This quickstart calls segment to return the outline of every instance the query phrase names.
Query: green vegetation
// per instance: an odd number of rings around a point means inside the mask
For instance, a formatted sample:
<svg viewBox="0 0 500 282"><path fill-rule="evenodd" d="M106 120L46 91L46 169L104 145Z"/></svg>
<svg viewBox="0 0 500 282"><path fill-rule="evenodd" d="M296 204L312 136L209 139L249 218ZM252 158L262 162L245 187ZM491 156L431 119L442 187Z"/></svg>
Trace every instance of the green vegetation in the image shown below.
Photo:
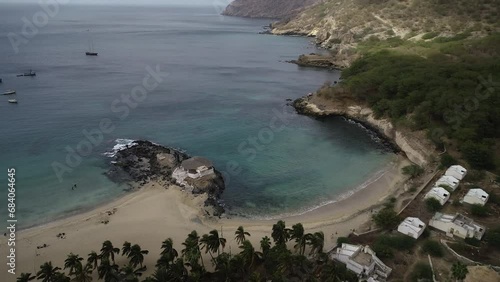
<svg viewBox="0 0 500 282"><path fill-rule="evenodd" d="M432 213L434 213L440 210L442 207L440 203L437 199L433 198L429 198L425 200L425 204L428 211Z"/></svg>
<svg viewBox="0 0 500 282"><path fill-rule="evenodd" d="M446 139L461 152L462 156L474 169L494 169L499 160L494 158L499 154L492 153L500 135L500 95L495 94L498 89L496 82L500 80L500 51L500 35L496 34L480 39L464 39L464 34L451 39L428 42L412 42L397 38L364 42L359 48L364 55L341 73L344 79L341 84L352 96L367 103L378 117L389 117L397 124L404 124L415 130L427 130L428 137L441 147L445 147L442 140ZM450 164L451 159L446 156L442 163Z"/></svg>
<svg viewBox="0 0 500 282"><path fill-rule="evenodd" d="M479 247L481 242L481 241L475 238L465 238L464 241L465 243L470 245L472 246Z"/></svg>
<svg viewBox="0 0 500 282"><path fill-rule="evenodd" d="M419 262L414 267L410 275L411 279L411 281L416 281L414 282L421 281L432 281L432 270L429 264L425 263Z"/></svg>
<svg viewBox="0 0 500 282"><path fill-rule="evenodd" d="M390 207L385 207L385 208L381 210L373 216L373 219L377 226L384 229L391 229L395 227L400 221L400 219L396 212Z"/></svg>
<svg viewBox="0 0 500 282"><path fill-rule="evenodd" d="M470 206L470 211L472 215L480 217L484 217L488 215L489 211L489 210L486 206L482 206L478 204L474 204Z"/></svg>
<svg viewBox="0 0 500 282"><path fill-rule="evenodd" d="M451 269L453 278L457 279L458 280L464 280L467 274L468 274L468 270L466 265L458 261L457 262L453 264Z"/></svg>
<svg viewBox="0 0 500 282"><path fill-rule="evenodd" d="M430 240L427 240L423 243L422 248L423 252L429 254L434 257L442 257L444 254L443 248L439 242L432 240L428 239Z"/></svg>
<svg viewBox="0 0 500 282"><path fill-rule="evenodd" d="M226 239L221 236L217 230L213 230L201 236L195 231L191 232L182 244L183 248L179 253L174 247L173 240L169 238L162 242L160 257L157 261L153 276L143 278L143 274L147 269L144 260L149 251L142 249L139 245L124 241L122 248L115 247L109 239L103 243L99 253L92 251L86 259L76 254L70 253L65 260L64 269L54 266L49 262L43 263L35 276L30 273L23 273L18 277L17 282L27 282L36 279L43 282L91 282L95 272L99 280L106 282L127 282L208 281L289 281L300 279L297 281L358 281L356 274L346 269L344 265L330 260L324 250L324 236L323 232L306 233L301 223L293 225L291 229L286 227L285 222L279 221L272 228L272 240L266 236L261 239L259 247L254 247L251 242L246 239L251 235L240 226L235 233L235 240L239 246L239 250L225 252ZM208 263L201 253L209 253L210 262L215 269L211 272L206 269ZM295 241L294 252L288 249L286 244L291 241ZM315 258L310 261L305 255Z"/></svg>
<svg viewBox="0 0 500 282"><path fill-rule="evenodd" d="M402 168L402 173L411 177L411 178L415 178L421 175L424 171L424 169L419 166L415 164L411 164L413 165L409 165Z"/></svg>
<svg viewBox="0 0 500 282"><path fill-rule="evenodd" d="M447 153L441 155L440 162L442 168L447 168L451 166L456 164L457 162L457 160Z"/></svg>
<svg viewBox="0 0 500 282"><path fill-rule="evenodd" d="M408 236L400 234L395 235L380 235L376 240L373 245L373 249L377 254L381 258L393 258L393 250L403 251L407 251L411 250L415 246L416 240Z"/></svg>
<svg viewBox="0 0 500 282"><path fill-rule="evenodd" d="M486 240L489 246L493 247L499 250L500 250L500 226L498 226L496 227L491 229L486 232Z"/></svg>

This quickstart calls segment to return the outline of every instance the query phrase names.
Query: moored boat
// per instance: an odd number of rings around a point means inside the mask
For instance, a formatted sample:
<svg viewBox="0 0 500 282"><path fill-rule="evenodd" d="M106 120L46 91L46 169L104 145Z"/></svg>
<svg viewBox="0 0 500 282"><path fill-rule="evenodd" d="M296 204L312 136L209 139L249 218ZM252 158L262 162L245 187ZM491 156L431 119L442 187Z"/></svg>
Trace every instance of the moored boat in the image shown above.
<svg viewBox="0 0 500 282"><path fill-rule="evenodd" d="M8 102L11 103L17 104L19 102L15 99L9 99Z"/></svg>
<svg viewBox="0 0 500 282"><path fill-rule="evenodd" d="M16 94L16 91L14 90L6 90L6 91L1 94L4 95L9 95Z"/></svg>

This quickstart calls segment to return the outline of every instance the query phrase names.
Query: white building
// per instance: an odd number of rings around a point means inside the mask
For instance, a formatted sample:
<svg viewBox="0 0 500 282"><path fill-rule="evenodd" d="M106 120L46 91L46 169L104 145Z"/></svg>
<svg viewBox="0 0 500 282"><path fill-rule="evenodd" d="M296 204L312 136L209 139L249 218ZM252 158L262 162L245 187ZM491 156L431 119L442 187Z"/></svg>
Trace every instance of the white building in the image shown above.
<svg viewBox="0 0 500 282"><path fill-rule="evenodd" d="M416 239L418 239L423 232L424 232L426 226L427 225L418 218L414 217L407 217L398 227L397 231L405 235L407 235Z"/></svg>
<svg viewBox="0 0 500 282"><path fill-rule="evenodd" d="M183 161L179 167L175 169L173 173L172 172L172 176L176 181L177 183L184 186L188 185L185 180L188 178L195 179L200 178L207 175L213 174L214 172L213 164L207 159L200 157L193 157Z"/></svg>
<svg viewBox="0 0 500 282"><path fill-rule="evenodd" d="M470 189L463 199L463 202L470 204L478 204L482 206L484 206L487 202L489 198L489 194L482 189L478 188L474 188L476 189Z"/></svg>
<svg viewBox="0 0 500 282"><path fill-rule="evenodd" d="M438 181L433 185L436 187L438 187L442 185L448 186L452 191L456 190L456 189L459 185L459 180L452 176L449 176L445 175L438 179Z"/></svg>
<svg viewBox="0 0 500 282"><path fill-rule="evenodd" d="M450 196L450 192L447 190L441 187L433 187L424 197L424 199L434 198L434 199L438 200L441 205L443 205L449 200Z"/></svg>
<svg viewBox="0 0 500 282"><path fill-rule="evenodd" d="M467 173L467 170L463 167L459 165L453 165L446 171L445 175L447 176L451 176L459 180L463 180Z"/></svg>
<svg viewBox="0 0 500 282"><path fill-rule="evenodd" d="M365 280L370 278L375 281L385 281L392 271L392 269L387 266L376 256L374 251L368 246L364 246L348 244L343 243L340 247L335 248L332 255L332 258L345 264L348 269L354 272L359 276L360 280Z"/></svg>
<svg viewBox="0 0 500 282"><path fill-rule="evenodd" d="M471 219L464 216L458 213L454 215L439 213L438 211L429 222L429 226L431 226L446 233L447 236L451 237L456 236L464 239L467 238L472 238L481 239L485 232L485 227L482 226L476 223Z"/></svg>

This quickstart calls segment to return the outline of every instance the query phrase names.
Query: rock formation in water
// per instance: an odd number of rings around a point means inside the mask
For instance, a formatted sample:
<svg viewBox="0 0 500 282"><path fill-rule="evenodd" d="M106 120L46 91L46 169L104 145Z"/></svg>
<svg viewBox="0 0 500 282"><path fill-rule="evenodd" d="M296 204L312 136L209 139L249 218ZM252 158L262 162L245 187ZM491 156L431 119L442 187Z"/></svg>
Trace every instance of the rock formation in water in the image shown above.
<svg viewBox="0 0 500 282"><path fill-rule="evenodd" d="M173 171L181 165L182 161L189 159L188 155L175 149L155 144L148 141L135 141L131 145L115 154L112 165L107 174L113 181L117 182L132 181L141 184L145 184L149 181L154 180L167 182L175 184L175 180L172 176ZM220 202L220 198L225 188L224 180L220 172L214 169L214 173L195 179L190 180L189 184L192 189L190 189L193 194L206 194L208 199L204 202L206 207L213 207L213 211L207 213L215 216L219 216L224 213L224 209Z"/></svg>
<svg viewBox="0 0 500 282"><path fill-rule="evenodd" d="M305 7L314 4L320 0L235 0L226 7L222 14L224 15L255 18L268 18L281 19L290 17L297 14Z"/></svg>

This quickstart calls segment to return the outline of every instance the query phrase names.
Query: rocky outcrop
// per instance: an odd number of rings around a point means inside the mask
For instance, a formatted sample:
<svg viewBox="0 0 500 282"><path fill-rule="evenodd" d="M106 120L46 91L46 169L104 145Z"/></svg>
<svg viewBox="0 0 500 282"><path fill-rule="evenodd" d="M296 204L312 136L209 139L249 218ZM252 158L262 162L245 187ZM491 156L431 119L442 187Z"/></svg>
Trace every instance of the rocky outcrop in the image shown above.
<svg viewBox="0 0 500 282"><path fill-rule="evenodd" d="M396 129L390 120L381 118L376 118L373 112L369 107L355 104L349 105L340 103L336 105L332 104L328 107L320 107L311 101L313 96L296 99L293 104L298 113L315 117L338 116L342 116L361 123L380 134L384 138L389 139L394 144L403 152L404 152L409 160L421 166L429 164L432 160L432 156L436 154L434 145L414 132L405 131Z"/></svg>
<svg viewBox="0 0 500 282"><path fill-rule="evenodd" d="M175 184L175 180L172 177L172 172L179 167L182 162L190 157L190 156L175 149L163 146L147 141L134 141L131 145L117 152L113 157L112 165L107 173L108 177L116 182L135 182L141 184L145 184L149 181L154 180ZM200 178L191 180L190 185L192 187L191 192L194 194L206 194L208 199L204 202L206 207L213 207L211 215L207 209L207 211L210 215L219 216L224 213L224 209L220 201L220 198L225 188L224 180L220 172L214 169L214 173Z"/></svg>
<svg viewBox="0 0 500 282"><path fill-rule="evenodd" d="M281 19L293 16L300 12L303 8L319 1L320 0L235 0L228 5L223 12L222 15L255 18L266 18Z"/></svg>
<svg viewBox="0 0 500 282"><path fill-rule="evenodd" d="M303 67L311 67L331 69L340 69L345 67L346 66L341 63L336 62L334 57L326 55L323 55L312 53L307 55L304 54L299 56L300 57L296 60L291 60L290 63L293 63Z"/></svg>

